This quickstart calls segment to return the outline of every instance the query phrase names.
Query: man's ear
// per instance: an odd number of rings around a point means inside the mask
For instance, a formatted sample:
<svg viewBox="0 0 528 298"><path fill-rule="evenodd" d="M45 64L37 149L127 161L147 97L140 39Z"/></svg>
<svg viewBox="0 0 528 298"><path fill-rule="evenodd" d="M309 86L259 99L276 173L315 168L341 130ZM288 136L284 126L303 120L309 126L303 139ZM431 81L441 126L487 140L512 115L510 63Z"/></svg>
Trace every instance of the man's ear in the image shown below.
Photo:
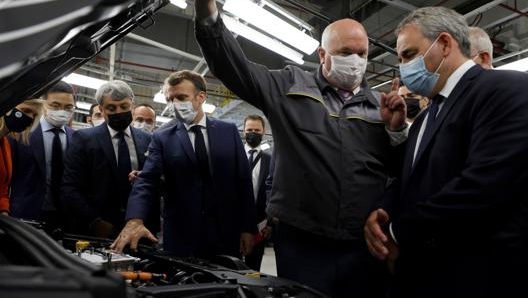
<svg viewBox="0 0 528 298"><path fill-rule="evenodd" d="M324 64L325 50L321 47L320 47L316 50L318 51L318 55L320 60L320 64Z"/></svg>
<svg viewBox="0 0 528 298"><path fill-rule="evenodd" d="M442 47L444 57L449 55L449 54L453 48L454 43L456 43L456 42L453 37L449 33L445 32L442 32L438 38L438 42L439 42L443 45L443 49Z"/></svg>
<svg viewBox="0 0 528 298"><path fill-rule="evenodd" d="M201 91L198 93L198 97L201 104L202 102L202 105L205 101L207 96L205 91Z"/></svg>
<svg viewBox="0 0 528 298"><path fill-rule="evenodd" d="M483 63L483 64L490 65L492 64L491 61L492 63L491 59L491 55L487 52L481 52L480 51L479 56L481 59Z"/></svg>

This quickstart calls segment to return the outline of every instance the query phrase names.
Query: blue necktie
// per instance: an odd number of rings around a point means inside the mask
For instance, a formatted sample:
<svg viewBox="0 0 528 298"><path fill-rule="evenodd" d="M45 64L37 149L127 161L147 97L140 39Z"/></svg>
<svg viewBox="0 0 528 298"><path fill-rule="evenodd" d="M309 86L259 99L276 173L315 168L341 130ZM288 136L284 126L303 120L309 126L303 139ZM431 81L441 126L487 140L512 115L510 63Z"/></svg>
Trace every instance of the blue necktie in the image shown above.
<svg viewBox="0 0 528 298"><path fill-rule="evenodd" d="M435 121L437 117L440 105L444 99L444 96L437 94L432 100L432 102L428 109L428 112L426 126L424 132L420 141L420 145L418 150L416 156L420 156L424 149L425 149L425 145L430 138L433 133L435 126Z"/></svg>

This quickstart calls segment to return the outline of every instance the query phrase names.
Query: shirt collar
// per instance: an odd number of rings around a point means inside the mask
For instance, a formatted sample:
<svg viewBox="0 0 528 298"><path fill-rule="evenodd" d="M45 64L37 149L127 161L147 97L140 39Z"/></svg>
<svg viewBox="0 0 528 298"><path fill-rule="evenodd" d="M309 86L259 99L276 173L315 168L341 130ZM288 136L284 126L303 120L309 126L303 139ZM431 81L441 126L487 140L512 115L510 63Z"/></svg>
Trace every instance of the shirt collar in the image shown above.
<svg viewBox="0 0 528 298"><path fill-rule="evenodd" d="M247 152L249 152L251 150L257 150L257 153L261 151L261 147L259 144L258 146L254 148L250 146L246 143L244 145L246 153Z"/></svg>
<svg viewBox="0 0 528 298"><path fill-rule="evenodd" d="M455 87L462 77L471 67L475 65L475 62L469 59L467 61L462 64L450 75L441 91L438 93L443 96L447 99Z"/></svg>
<svg viewBox="0 0 528 298"><path fill-rule="evenodd" d="M119 132L115 130L108 125L107 126L107 127L110 133L112 139L113 138L119 133ZM131 132L130 127L129 125L124 131L125 136L131 137Z"/></svg>
<svg viewBox="0 0 528 298"><path fill-rule="evenodd" d="M205 113L201 120L196 124L191 124L183 123L187 131L189 131L191 127L198 125L202 127L207 128L206 119Z"/></svg>

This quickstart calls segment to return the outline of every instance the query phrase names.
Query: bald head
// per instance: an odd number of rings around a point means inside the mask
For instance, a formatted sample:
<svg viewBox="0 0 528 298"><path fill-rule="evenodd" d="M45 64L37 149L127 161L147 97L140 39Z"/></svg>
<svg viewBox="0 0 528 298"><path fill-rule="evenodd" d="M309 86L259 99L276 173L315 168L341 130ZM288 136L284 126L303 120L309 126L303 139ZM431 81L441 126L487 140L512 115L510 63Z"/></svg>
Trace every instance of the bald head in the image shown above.
<svg viewBox="0 0 528 298"><path fill-rule="evenodd" d="M344 90L353 91L360 86L366 69L369 43L367 34L365 28L357 21L350 19L342 19L328 25L325 29L322 35L321 46L318 50L323 77L333 86Z"/></svg>
<svg viewBox="0 0 528 298"><path fill-rule="evenodd" d="M323 32L322 36L321 43L322 48L327 49L333 46L334 43L340 42L344 39L354 38L355 39L365 39L362 41L366 42L366 46L368 51L368 39L366 31L362 24L352 19L342 19L332 23L327 26Z"/></svg>

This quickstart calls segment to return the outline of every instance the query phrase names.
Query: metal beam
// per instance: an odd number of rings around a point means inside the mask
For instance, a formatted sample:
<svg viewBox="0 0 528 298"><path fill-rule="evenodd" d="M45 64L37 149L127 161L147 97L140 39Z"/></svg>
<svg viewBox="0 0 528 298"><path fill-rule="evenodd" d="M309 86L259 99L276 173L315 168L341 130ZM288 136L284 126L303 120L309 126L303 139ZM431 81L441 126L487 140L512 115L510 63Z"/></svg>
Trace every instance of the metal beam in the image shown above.
<svg viewBox="0 0 528 298"><path fill-rule="evenodd" d="M125 36L125 37L137 40L144 43L157 47L184 57L189 59L192 60L198 61L198 62L202 60L202 57L197 56L178 49L169 46L152 40L135 34L134 33L130 33Z"/></svg>
<svg viewBox="0 0 528 298"><path fill-rule="evenodd" d="M404 1L396 0L377 0L380 2L387 4L391 6L396 7L409 12L414 10L418 8L418 7L415 6Z"/></svg>
<svg viewBox="0 0 528 298"><path fill-rule="evenodd" d="M487 1L473 1L469 2L469 0L467 5L462 5L455 7L455 10L462 14L463 14L466 19L473 17L486 11L506 1L507 0L496 0L491 2Z"/></svg>

